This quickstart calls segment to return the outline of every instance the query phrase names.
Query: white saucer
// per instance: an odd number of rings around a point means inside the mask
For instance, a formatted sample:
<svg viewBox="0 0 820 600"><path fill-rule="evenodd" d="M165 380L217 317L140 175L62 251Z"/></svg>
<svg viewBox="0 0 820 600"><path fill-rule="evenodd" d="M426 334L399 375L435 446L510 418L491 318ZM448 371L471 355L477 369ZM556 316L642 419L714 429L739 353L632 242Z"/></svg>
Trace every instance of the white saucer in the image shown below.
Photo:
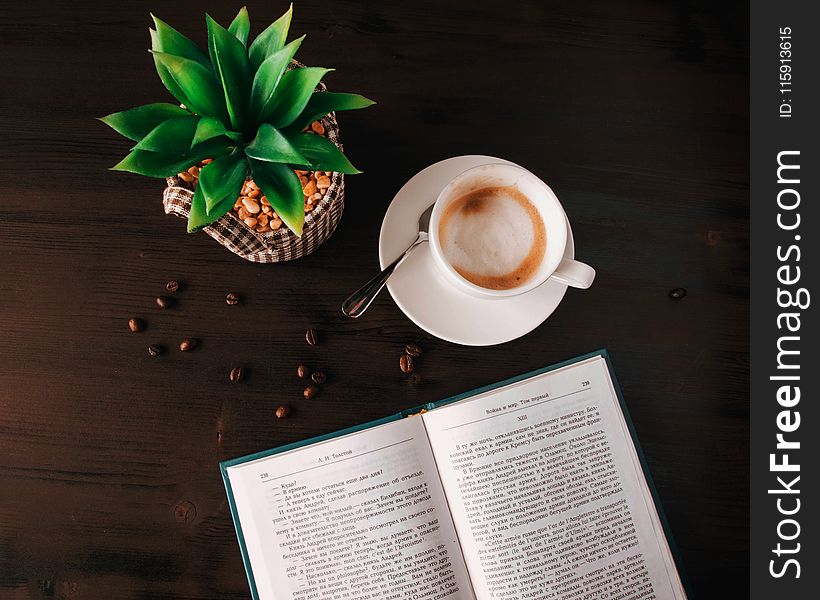
<svg viewBox="0 0 820 600"><path fill-rule="evenodd" d="M429 246L426 242L416 249L393 274L387 286L396 304L417 325L436 337L459 344L475 346L493 345L511 341L533 330L552 314L564 296L567 286L551 279L528 293L501 299L484 299L475 297L459 290L446 281L434 262ZM417 174L400 189L391 203L384 217L379 239L379 258L382 269L403 252L416 239L418 218L451 179L470 168L491 163L511 163L503 159L479 155L470 155L447 159L429 166ZM567 222L568 240L565 256L574 259L574 244L571 230Z"/></svg>

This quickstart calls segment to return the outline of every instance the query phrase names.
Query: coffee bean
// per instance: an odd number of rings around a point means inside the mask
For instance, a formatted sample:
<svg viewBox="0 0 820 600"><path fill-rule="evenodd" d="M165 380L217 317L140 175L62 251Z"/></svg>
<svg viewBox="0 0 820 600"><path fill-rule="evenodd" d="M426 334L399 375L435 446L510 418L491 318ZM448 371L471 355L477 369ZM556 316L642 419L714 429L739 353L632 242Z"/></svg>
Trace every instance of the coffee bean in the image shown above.
<svg viewBox="0 0 820 600"><path fill-rule="evenodd" d="M297 368L297 376L301 379L307 378L310 373L310 372L307 366L303 364L299 364Z"/></svg>
<svg viewBox="0 0 820 600"><path fill-rule="evenodd" d="M674 299L681 299L687 295L687 290L683 288L674 288L669 292L669 296Z"/></svg>
<svg viewBox="0 0 820 600"><path fill-rule="evenodd" d="M226 295L226 303L229 305L236 305L239 303L240 299L238 294L231 292Z"/></svg>
<svg viewBox="0 0 820 600"><path fill-rule="evenodd" d="M244 375L244 371L242 367L234 367L229 374L229 380L234 383L238 383L243 379Z"/></svg>
<svg viewBox="0 0 820 600"><path fill-rule="evenodd" d="M403 354L400 358L399 363L402 372L407 373L412 373L414 366L413 357L407 354Z"/></svg>
<svg viewBox="0 0 820 600"><path fill-rule="evenodd" d="M303 392L304 399L310 400L314 398L319 393L319 389L316 385L312 384L306 387Z"/></svg>
<svg viewBox="0 0 820 600"><path fill-rule="evenodd" d="M156 357L164 352L164 347L158 344L152 344L147 347L148 352L151 357Z"/></svg>
<svg viewBox="0 0 820 600"><path fill-rule="evenodd" d="M290 414L290 407L283 405L276 407L275 415L277 419L282 419L287 418Z"/></svg>
<svg viewBox="0 0 820 600"><path fill-rule="evenodd" d="M318 344L318 336L316 330L311 328L306 331L305 338L307 343L312 346Z"/></svg>
<svg viewBox="0 0 820 600"><path fill-rule="evenodd" d="M180 283L176 280L171 280L167 282L165 287L168 292L173 293L177 292L178 291L180 287Z"/></svg>
<svg viewBox="0 0 820 600"><path fill-rule="evenodd" d="M321 370L317 370L310 376L313 382L318 385L322 385L327 381L327 377L325 373Z"/></svg>
<svg viewBox="0 0 820 600"><path fill-rule="evenodd" d="M185 338L179 342L179 350L182 352L187 352L193 350L198 344L197 340L193 338Z"/></svg>
<svg viewBox="0 0 820 600"><path fill-rule="evenodd" d="M192 350L198 346L198 340L194 338L185 338L180 342L179 347L180 352L187 352Z"/></svg>
<svg viewBox="0 0 820 600"><path fill-rule="evenodd" d="M131 332L137 333L142 331L144 327L144 324L142 320L138 318L130 318L128 324L129 328Z"/></svg>
<svg viewBox="0 0 820 600"><path fill-rule="evenodd" d="M418 344L414 343L408 343L405 347L405 353L410 356L414 358L418 358L422 353L422 349Z"/></svg>
<svg viewBox="0 0 820 600"><path fill-rule="evenodd" d="M158 307L162 309L166 309L171 307L174 303L173 299L167 296L158 296L155 301Z"/></svg>

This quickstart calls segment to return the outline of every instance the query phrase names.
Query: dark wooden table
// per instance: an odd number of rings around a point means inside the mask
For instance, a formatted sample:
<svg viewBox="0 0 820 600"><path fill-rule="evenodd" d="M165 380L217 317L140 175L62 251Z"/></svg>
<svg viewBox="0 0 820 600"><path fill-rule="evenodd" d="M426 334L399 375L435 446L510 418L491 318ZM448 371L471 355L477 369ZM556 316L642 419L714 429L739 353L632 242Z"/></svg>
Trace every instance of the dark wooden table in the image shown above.
<svg viewBox="0 0 820 600"><path fill-rule="evenodd" d="M348 154L366 173L348 180L347 209L338 232L313 255L295 263L265 266L243 262L203 234L186 235L183 222L162 214L160 181L106 171L130 146L93 118L138 104L168 99L147 56L149 9L203 43L202 2L77 3L30 0L6 7L0 16L0 195L0 598L246 599L248 590L219 474L218 461L342 428L603 347L609 350L698 598L743 597L748 586L748 192L748 9L744 3L631 0L576 2L298 2L291 32L309 34L300 56L305 63L338 68L326 81L333 89L363 92L379 101L375 108L340 118ZM377 268L377 239L382 215L395 192L414 173L438 159L466 153L496 154L527 166L553 184L573 221L579 257L598 267L598 280L589 292L570 291L553 318L522 339L497 347L471 349L436 340L413 325L385 293L360 321L341 317L339 302ZM320 397L306 403L294 373L298 361L325 366L332 379ZM399 351L408 340L419 340L425 351L414 382L398 370ZM146 344L157 341L174 347L186 335L203 340L197 352L148 358ZM159 311L152 301L171 277L186 283L174 310ZM285 2L250 2L254 33L286 8ZM251 370L245 385L229 385L227 370L240 363ZM209 13L225 23L239 4L210 2ZM127 331L128 317L143 317L149 328L138 336ZM311 325L322 331L322 344L307 347L303 332ZM294 405L292 419L276 421L274 408L284 402ZM223 298L229 290L242 294L244 304L229 308ZM689 290L684 299L671 300L668 291L679 286Z"/></svg>

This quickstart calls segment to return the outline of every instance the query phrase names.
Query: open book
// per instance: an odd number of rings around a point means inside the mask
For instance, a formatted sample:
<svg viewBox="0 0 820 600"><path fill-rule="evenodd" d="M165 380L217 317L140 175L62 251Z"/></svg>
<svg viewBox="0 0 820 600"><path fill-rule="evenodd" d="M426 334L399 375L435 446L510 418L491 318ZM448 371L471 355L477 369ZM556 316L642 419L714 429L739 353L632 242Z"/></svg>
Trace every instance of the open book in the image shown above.
<svg viewBox="0 0 820 600"><path fill-rule="evenodd" d="M427 405L422 415L406 417L407 412L336 434L222 463L222 471L253 597L261 600L354 599L402 600L545 599L673 600L687 598L667 532L605 352L601 351L439 403Z"/></svg>

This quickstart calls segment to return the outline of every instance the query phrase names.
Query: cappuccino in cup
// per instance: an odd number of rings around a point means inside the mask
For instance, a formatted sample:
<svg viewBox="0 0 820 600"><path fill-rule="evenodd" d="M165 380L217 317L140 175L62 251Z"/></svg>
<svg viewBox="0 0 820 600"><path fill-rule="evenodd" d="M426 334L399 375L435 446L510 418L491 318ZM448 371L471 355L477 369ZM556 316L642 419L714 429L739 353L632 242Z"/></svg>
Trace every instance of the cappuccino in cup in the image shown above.
<svg viewBox="0 0 820 600"><path fill-rule="evenodd" d="M442 214L438 227L438 236L444 256L457 273L473 284L491 290L508 290L526 284L538 273L545 257L547 245L547 233L543 218L533 202L515 185L482 187L463 194L450 202Z"/></svg>
<svg viewBox="0 0 820 600"><path fill-rule="evenodd" d="M593 268L566 255L568 235L567 219L559 200L548 186L531 172L511 163L494 163L478 166L461 173L444 186L435 203L429 222L429 239L434 260L447 280L462 291L485 298L504 298L528 292L550 279L577 288L588 288L596 276Z"/></svg>

